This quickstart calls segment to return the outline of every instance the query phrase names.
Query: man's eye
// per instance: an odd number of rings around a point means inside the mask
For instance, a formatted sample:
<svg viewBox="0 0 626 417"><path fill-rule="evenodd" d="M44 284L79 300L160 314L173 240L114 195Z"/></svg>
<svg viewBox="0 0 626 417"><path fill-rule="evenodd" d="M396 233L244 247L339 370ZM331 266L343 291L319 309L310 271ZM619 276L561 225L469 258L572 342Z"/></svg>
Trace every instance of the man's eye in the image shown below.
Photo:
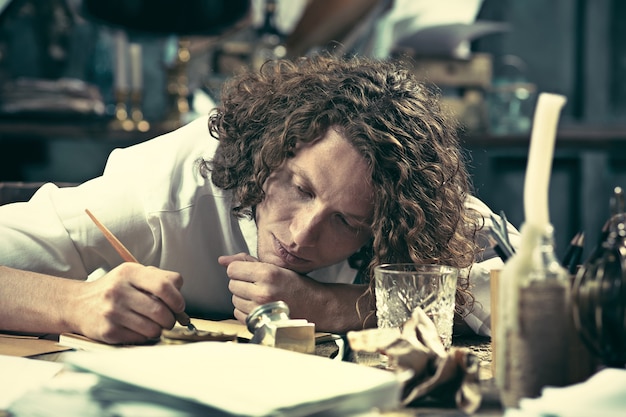
<svg viewBox="0 0 626 417"><path fill-rule="evenodd" d="M312 194L302 187L300 186L296 186L296 188L299 194L305 197L309 197L308 198L312 197Z"/></svg>
<svg viewBox="0 0 626 417"><path fill-rule="evenodd" d="M360 227L355 226L349 223L347 219L345 217L341 216L339 216L340 221L344 227L353 232L358 232L360 229Z"/></svg>

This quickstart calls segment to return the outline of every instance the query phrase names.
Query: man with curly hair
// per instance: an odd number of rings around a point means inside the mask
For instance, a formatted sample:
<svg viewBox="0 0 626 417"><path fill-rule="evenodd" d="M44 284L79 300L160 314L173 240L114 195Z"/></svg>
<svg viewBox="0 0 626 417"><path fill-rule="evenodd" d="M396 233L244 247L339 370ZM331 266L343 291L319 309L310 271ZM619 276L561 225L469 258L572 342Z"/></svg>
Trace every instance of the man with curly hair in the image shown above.
<svg viewBox="0 0 626 417"><path fill-rule="evenodd" d="M481 229L488 220L491 211L470 194L470 182L454 126L441 110L437 95L413 78L410 70L395 62L322 56L267 63L260 71L248 71L229 80L223 88L220 106L211 113L169 134L111 153L103 175L76 187L60 188L48 183L28 202L0 206L0 305L0 330L54 333L75 332L110 343L142 342L175 325L174 312L186 311L194 317L217 318L234 317L242 321L257 306L278 299L289 304L292 318L308 318L321 331L342 332L374 325L371 285L374 265L392 262L441 263L472 271L459 282L458 308L474 331L488 334L488 318L472 313L469 283L475 276L482 280L499 261L481 250ZM85 208L94 213L140 261L124 264L85 213Z"/></svg>

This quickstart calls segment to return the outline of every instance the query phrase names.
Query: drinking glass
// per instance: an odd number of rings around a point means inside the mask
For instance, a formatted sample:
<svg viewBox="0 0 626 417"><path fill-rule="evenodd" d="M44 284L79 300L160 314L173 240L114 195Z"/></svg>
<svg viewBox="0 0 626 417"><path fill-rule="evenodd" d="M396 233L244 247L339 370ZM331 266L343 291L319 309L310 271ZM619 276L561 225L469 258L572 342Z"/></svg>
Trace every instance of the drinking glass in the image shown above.
<svg viewBox="0 0 626 417"><path fill-rule="evenodd" d="M386 264L375 267L375 290L378 327L398 327L404 324L411 316L415 308L421 307L424 311L433 321L441 338L443 344L446 349L451 347L455 304L455 298L459 269L451 266L444 265L404 263L406 264Z"/></svg>

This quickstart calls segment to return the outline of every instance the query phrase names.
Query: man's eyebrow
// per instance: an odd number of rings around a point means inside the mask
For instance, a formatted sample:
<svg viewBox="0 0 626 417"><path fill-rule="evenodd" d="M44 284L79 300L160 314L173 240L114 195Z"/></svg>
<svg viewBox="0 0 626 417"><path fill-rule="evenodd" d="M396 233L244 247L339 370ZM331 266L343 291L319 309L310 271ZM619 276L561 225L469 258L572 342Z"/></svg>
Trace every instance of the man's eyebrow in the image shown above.
<svg viewBox="0 0 626 417"><path fill-rule="evenodd" d="M303 186L304 185L313 189L313 191L316 191L316 189L304 170L300 168L296 165L290 165L292 166L287 166L287 172L289 172L292 178L297 177L300 181L304 182Z"/></svg>

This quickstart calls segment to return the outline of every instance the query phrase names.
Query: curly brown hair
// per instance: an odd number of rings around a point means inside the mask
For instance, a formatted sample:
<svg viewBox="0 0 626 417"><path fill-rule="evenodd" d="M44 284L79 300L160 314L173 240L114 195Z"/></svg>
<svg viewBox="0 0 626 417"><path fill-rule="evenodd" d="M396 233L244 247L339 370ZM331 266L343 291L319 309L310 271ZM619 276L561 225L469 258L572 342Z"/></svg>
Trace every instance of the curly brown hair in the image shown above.
<svg viewBox="0 0 626 417"><path fill-rule="evenodd" d="M374 266L384 263L403 262L446 264L462 268L472 265L476 251L473 237L477 227L477 220L466 211L464 204L470 190L470 182L457 134L457 125L441 110L439 91L416 80L409 68L400 61L383 61L359 57L343 58L320 56L268 62L258 71L248 71L232 78L223 87L220 107L210 115L210 133L221 142L214 159L206 162L214 184L222 189L233 190L236 215L252 215L255 206L264 199L263 185L268 176L293 154L297 142L309 142L321 137L332 127L349 140L368 162L375 194L372 239L352 260L359 261L364 281L371 281Z"/></svg>

